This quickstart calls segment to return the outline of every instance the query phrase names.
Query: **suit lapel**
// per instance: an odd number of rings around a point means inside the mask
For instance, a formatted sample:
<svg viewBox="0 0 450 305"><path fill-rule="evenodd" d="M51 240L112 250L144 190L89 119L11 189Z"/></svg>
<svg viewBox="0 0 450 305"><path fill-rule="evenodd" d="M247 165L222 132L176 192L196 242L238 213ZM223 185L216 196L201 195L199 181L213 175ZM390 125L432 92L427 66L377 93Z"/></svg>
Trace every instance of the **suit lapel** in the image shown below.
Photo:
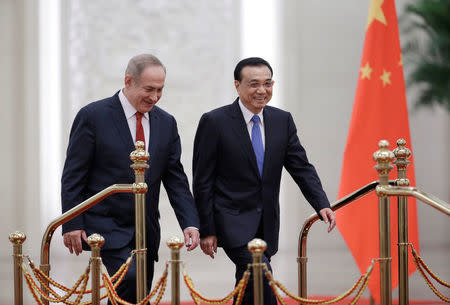
<svg viewBox="0 0 450 305"><path fill-rule="evenodd" d="M239 103L237 98L231 106L231 115L233 119L233 131L236 135L236 141L238 142L238 146L242 149L243 153L247 155L252 168L255 174L261 179L258 168L256 158L251 141L248 131L247 126L240 108Z"/></svg>
<svg viewBox="0 0 450 305"><path fill-rule="evenodd" d="M148 149L150 156L151 156L155 153L158 143L159 139L160 127L158 115L158 114L155 108L149 113L150 127L150 133Z"/></svg>
<svg viewBox="0 0 450 305"><path fill-rule="evenodd" d="M121 105L117 94L113 95L113 100L111 104L112 112L112 119L117 130L124 145L130 149L130 151L134 150L134 145L133 141L127 121L125 115L124 111Z"/></svg>
<svg viewBox="0 0 450 305"><path fill-rule="evenodd" d="M265 145L264 163L263 168L263 177L267 177L268 173L269 164L271 159L275 152L275 141L277 133L276 130L277 128L273 114L268 107L265 107L263 111L264 123Z"/></svg>

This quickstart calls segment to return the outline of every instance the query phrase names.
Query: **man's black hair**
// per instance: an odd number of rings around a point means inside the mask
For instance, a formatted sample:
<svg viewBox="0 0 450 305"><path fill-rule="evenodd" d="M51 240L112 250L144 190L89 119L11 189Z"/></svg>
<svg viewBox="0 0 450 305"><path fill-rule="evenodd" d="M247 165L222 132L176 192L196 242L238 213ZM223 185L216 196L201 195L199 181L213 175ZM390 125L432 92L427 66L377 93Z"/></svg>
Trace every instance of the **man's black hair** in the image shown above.
<svg viewBox="0 0 450 305"><path fill-rule="evenodd" d="M240 82L241 80L241 72L244 67L249 66L259 66L263 65L268 67L270 71L272 76L273 76L273 70L269 63L265 60L261 58L257 57L252 57L241 60L236 66L234 72L234 79Z"/></svg>

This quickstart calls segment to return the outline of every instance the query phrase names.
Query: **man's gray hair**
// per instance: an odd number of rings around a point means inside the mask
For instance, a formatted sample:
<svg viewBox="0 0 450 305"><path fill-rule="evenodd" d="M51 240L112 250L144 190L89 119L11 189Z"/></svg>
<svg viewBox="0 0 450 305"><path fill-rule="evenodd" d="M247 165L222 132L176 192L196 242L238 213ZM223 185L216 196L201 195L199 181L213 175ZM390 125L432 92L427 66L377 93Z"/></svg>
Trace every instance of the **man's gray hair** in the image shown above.
<svg viewBox="0 0 450 305"><path fill-rule="evenodd" d="M164 72L166 72L166 68L165 67L162 63L156 56L149 54L140 54L142 55L137 55L133 57L129 60L128 65L125 72L125 75L130 75L135 81L139 81L141 75L144 69L148 67L149 66L161 66L164 70Z"/></svg>

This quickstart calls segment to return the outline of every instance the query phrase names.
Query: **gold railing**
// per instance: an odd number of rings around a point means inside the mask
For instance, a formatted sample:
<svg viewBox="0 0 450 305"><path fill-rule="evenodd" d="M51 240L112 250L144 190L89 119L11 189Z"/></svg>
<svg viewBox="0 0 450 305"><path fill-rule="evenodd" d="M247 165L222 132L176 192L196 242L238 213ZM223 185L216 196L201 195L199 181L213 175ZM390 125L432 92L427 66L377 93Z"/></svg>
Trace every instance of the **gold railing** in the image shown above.
<svg viewBox="0 0 450 305"><path fill-rule="evenodd" d="M116 193L128 193L133 192L133 185L129 184L115 184L105 189L71 209L55 219L48 225L42 239L41 246L41 256L40 269L44 271L48 276L50 269L49 259L50 253L50 246L53 235L55 231L58 227L79 215L88 209L94 206L109 196Z"/></svg>
<svg viewBox="0 0 450 305"><path fill-rule="evenodd" d="M406 160L411 156L411 152L405 147L406 141L400 138L397 142L398 147L392 152L388 150L388 142L383 140L379 144L379 150L373 154L374 160L378 163L375 167L379 175L379 180L371 183L344 197L331 205L333 211L340 209L361 197L366 195L375 190L379 199L379 212L380 226L379 230L380 248L380 293L382 305L392 305L390 251L390 231L389 214L390 196L398 196L398 238L399 268L399 305L409 305L408 268L408 249L407 196L414 197L443 213L450 216L450 205L445 202L414 187L409 187L409 182L406 176L406 169L410 162ZM312 214L304 223L299 235L297 260L298 266L298 288L300 297L307 298L307 237L312 224L319 219L318 214ZM388 180L389 174L393 167L390 163L397 165L398 175L398 180Z"/></svg>
<svg viewBox="0 0 450 305"><path fill-rule="evenodd" d="M449 216L450 216L450 204L447 203L414 187L389 186L377 186L376 191L379 196L407 196L414 197L424 203L428 205Z"/></svg>
<svg viewBox="0 0 450 305"><path fill-rule="evenodd" d="M115 184L101 191L58 217L49 224L43 236L41 247L41 258L40 269L48 276L50 273L50 262L49 258L50 252L50 245L53 234L58 227L82 213L100 202L109 196L116 193L135 193L136 243L136 250L138 250L136 255L137 289L137 300L141 300L145 297L147 289L146 284L146 256L145 233L145 194L147 191L147 186L144 179L145 171L148 167L149 153L145 151L143 142L139 141L135 144L136 150L130 153L130 158L133 163L130 167L135 171L135 184ZM45 305L49 302L44 300Z"/></svg>
<svg viewBox="0 0 450 305"><path fill-rule="evenodd" d="M392 305L391 284L389 204L389 196L398 196L399 268L399 304L404 305L408 304L408 271L407 200L408 196L415 197L450 217L450 205L413 187L409 187L409 182L406 178L406 168L409 163L410 152L405 147L405 141L401 139L397 142L398 146L393 153L389 151L387 141L380 141L378 150L374 155L374 160L378 163L375 167L379 175L379 179L363 187L332 204L331 209L335 211L368 194L375 190L379 198L380 240L380 256L376 259L380 265L380 277L381 305ZM136 142L136 150L129 155L133 162L131 166L135 172L136 180L134 184L119 184L113 185L98 193L62 215L51 222L44 233L41 246L41 260L40 271L48 277L50 269L49 256L51 239L56 229L64 223L72 219L112 194L131 192L135 193L136 215L136 276L137 287L136 296L139 303L147 301L146 272L145 223L145 195L147 188L144 177L149 155L144 149L143 142ZM307 237L312 224L320 218L315 213L305 221L299 236L298 268L299 294L298 300L305 300L307 296L307 258L306 254L307 246ZM14 270L14 284L15 288L14 305L23 305L22 261L23 263L22 244L26 238L24 234L16 232L10 235L10 240L13 244ZM253 255L255 305L263 305L262 290L262 277L263 273L260 255L264 250L265 246L263 241L252 241L248 246ZM100 248L104 241L100 236L90 236L89 243L92 249L92 305L98 305L100 300L99 290L100 272ZM172 305L180 304L179 278L180 268L179 250L183 244L180 239L168 240L168 245L172 251ZM389 174L393 166L389 164L394 160L394 155L396 159L393 163L398 167L398 180L388 180ZM237 294L239 299L242 295L245 284L233 293ZM43 300L39 303L48 304L49 300ZM48 286L48 280L41 285Z"/></svg>
<svg viewBox="0 0 450 305"><path fill-rule="evenodd" d="M298 255L297 259L298 267L298 285L299 295L306 298L307 294L307 247L308 235L311 227L318 219L319 221L319 216L315 213L306 219L300 232L298 242ZM346 196L340 199L331 205L331 209L334 211L338 210L346 206L352 202L374 191L380 182L374 181ZM393 185L396 181L390 181Z"/></svg>

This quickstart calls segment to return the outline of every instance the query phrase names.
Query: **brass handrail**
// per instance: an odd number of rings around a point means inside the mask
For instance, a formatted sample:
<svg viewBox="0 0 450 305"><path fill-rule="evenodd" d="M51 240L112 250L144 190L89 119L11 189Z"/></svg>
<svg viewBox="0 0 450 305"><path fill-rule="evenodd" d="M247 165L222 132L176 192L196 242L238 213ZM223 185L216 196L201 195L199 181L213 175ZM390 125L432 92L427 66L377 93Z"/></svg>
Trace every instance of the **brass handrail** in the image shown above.
<svg viewBox="0 0 450 305"><path fill-rule="evenodd" d="M133 184L115 184L108 187L89 198L63 214L55 219L48 225L43 237L41 244L41 262L40 269L48 275L49 275L50 268L49 259L50 245L53 234L58 227L63 224L70 220L79 215L86 210L90 208L109 196L116 193L133 193Z"/></svg>
<svg viewBox="0 0 450 305"><path fill-rule="evenodd" d="M450 217L450 204L443 201L438 198L426 193L421 191L414 187L397 186L393 186L389 185L390 186L377 186L376 191L378 195L391 196L412 196L419 200L440 211Z"/></svg>
<svg viewBox="0 0 450 305"><path fill-rule="evenodd" d="M309 231L313 223L317 221L320 217L315 213L306 219L301 230L299 235L298 246L298 256L297 260L298 266L298 288L300 297L307 298L307 290L306 285L307 281L306 272L306 266L307 260L306 251L307 239ZM344 207L345 206L361 197L362 197L375 190L378 185L379 185L379 181L374 181L342 198L337 201L331 205L331 209L335 211ZM388 184L395 185L395 180L390 180Z"/></svg>
<svg viewBox="0 0 450 305"><path fill-rule="evenodd" d="M41 262L40 269L48 276L50 272L49 256L51 239L55 230L61 225L72 219L103 200L110 195L116 193L135 193L135 217L136 227L135 231L136 249L136 295L138 303L144 298L147 290L146 271L146 264L147 260L146 249L145 226L145 194L147 193L148 187L144 179L146 169L150 167L147 163L149 159L149 154L145 149L145 144L142 140L135 143L135 150L130 153L130 159L133 163L130 166L133 170L135 174L135 183L131 184L114 184L99 192L58 217L49 224L44 234L41 245ZM44 305L49 301L43 300Z"/></svg>
<svg viewBox="0 0 450 305"><path fill-rule="evenodd" d="M450 204L447 203L414 187L396 186L396 180L390 180L388 186L383 186L379 185L379 181L375 181L340 199L331 205L331 209L335 211L345 206L361 197L366 195L376 189L377 195L386 196L412 196L445 214L450 216ZM307 260L306 251L307 239L310 228L314 222L318 221L319 217L316 213L314 213L306 219L300 232L298 246L298 256L297 260L298 266L298 287L300 296L306 298L307 296L307 287L306 266Z"/></svg>

